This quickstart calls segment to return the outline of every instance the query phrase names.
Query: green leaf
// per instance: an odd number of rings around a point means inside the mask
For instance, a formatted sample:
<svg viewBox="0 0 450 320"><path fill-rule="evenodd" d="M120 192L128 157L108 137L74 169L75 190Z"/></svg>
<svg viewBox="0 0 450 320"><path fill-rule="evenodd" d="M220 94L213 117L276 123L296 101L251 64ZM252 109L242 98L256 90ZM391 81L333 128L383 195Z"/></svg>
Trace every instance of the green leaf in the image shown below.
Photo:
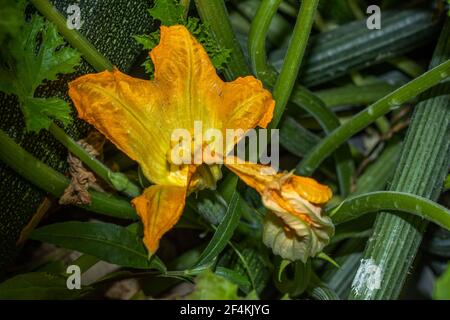
<svg viewBox="0 0 450 320"><path fill-rule="evenodd" d="M239 299L237 292L238 288L237 285L229 281L222 277L215 274L210 270L206 270L195 279L196 286L194 291L185 298L192 300L235 300Z"/></svg>
<svg viewBox="0 0 450 320"><path fill-rule="evenodd" d="M184 14L184 7L176 0L156 0L153 7L149 11L150 15L155 19L159 20L162 25L170 26L182 23L184 20L183 16Z"/></svg>
<svg viewBox="0 0 450 320"><path fill-rule="evenodd" d="M184 7L174 0L164 1L156 1L154 7L148 11L153 19L160 20L162 25L169 26L176 24L181 24L186 26L186 27L197 40L202 44L209 56L214 67L219 71L224 70L226 63L230 60L231 54L231 50L226 48L221 48L212 35L209 27L201 22L198 18L190 17L186 20L183 16L184 12ZM146 50L151 50L159 43L160 37L160 31L156 30L148 35L135 35L134 38L137 43L141 45ZM152 77L154 71L154 67L150 57L147 57L143 64L146 72Z"/></svg>
<svg viewBox="0 0 450 320"><path fill-rule="evenodd" d="M288 293L292 297L298 296L304 292L308 286L311 277L312 271L311 261L309 259L307 263L303 263L299 261L293 262L292 264L288 264L283 260L279 259L278 263L279 267L283 269L279 275L274 279L274 283L278 290L284 293ZM289 268L292 272L288 273L286 268Z"/></svg>
<svg viewBox="0 0 450 320"><path fill-rule="evenodd" d="M426 198L412 194L403 192L387 191L380 191L363 194L346 200L336 207L330 210L330 216L335 224L339 224L356 218L367 213L388 210L392 210L410 213L421 217L435 223L450 231L450 210Z"/></svg>
<svg viewBox="0 0 450 320"><path fill-rule="evenodd" d="M17 75L27 93L31 93L45 80L56 80L58 74L71 73L75 71L75 66L80 62L80 54L72 48L64 47L65 43L63 38L57 32L56 26L49 22L45 22L41 16L34 15L29 23L25 24L23 29L11 43L9 47L17 65Z"/></svg>
<svg viewBox="0 0 450 320"><path fill-rule="evenodd" d="M186 24L187 29L190 31L203 46L208 54L215 68L219 71L224 70L226 63L230 60L231 56L231 50L227 48L220 48L217 42L212 35L209 26L201 23L199 19L194 17L189 17Z"/></svg>
<svg viewBox="0 0 450 320"><path fill-rule="evenodd" d="M248 293L252 290L256 291L257 295L261 293L267 285L270 279L270 264L267 255L267 250L259 242L257 246L250 241L245 241L238 244L239 245L230 244L233 252L229 260L226 264L227 266L248 279L248 281L251 285L250 290L241 286L240 288L244 293ZM223 264L222 260L217 264Z"/></svg>
<svg viewBox="0 0 450 320"><path fill-rule="evenodd" d="M292 261L283 259L278 267L278 270L277 279L280 283L282 280L282 276L284 271L286 267L292 263L293 263Z"/></svg>
<svg viewBox="0 0 450 320"><path fill-rule="evenodd" d="M215 271L215 275L216 274L225 278L226 279L242 288L244 292L250 292L252 285L247 277L236 271L225 267L219 266L218 266Z"/></svg>
<svg viewBox="0 0 450 320"><path fill-rule="evenodd" d="M202 253L196 265L197 267L211 263L222 251L226 246L228 242L231 238L239 222L240 216L240 211L237 205L239 201L239 195L237 191L234 191L229 202L225 216L221 223L219 225L211 240L208 245Z"/></svg>
<svg viewBox="0 0 450 320"><path fill-rule="evenodd" d="M38 131L43 128L49 128L52 122L52 118L61 121L65 126L71 122L70 112L72 110L67 102L58 98L39 98L27 97L23 102L22 108L23 110L26 126L29 131Z"/></svg>
<svg viewBox="0 0 450 320"><path fill-rule="evenodd" d="M36 230L31 234L30 238L46 242L94 256L111 263L126 267L130 267L142 269L148 269L153 267L152 261L148 259L148 255L140 237L127 229L114 224L95 222L97 223L72 221L70 222L58 223L42 227Z"/></svg>
<svg viewBox="0 0 450 320"><path fill-rule="evenodd" d="M0 66L0 90L10 94L18 95L20 106L24 114L27 130L38 131L43 128L48 129L53 119L58 120L67 125L70 121L70 108L66 102L58 98L34 98L35 90L45 81L57 80L59 74L73 73L81 58L76 50L65 46L64 40L58 33L54 24L45 21L41 16L34 15L29 22L25 23L17 34L6 42L0 50L0 55L3 62Z"/></svg>
<svg viewBox="0 0 450 320"><path fill-rule="evenodd" d="M227 207L226 201L216 192L209 190L203 190L195 199L191 197L188 201L189 205L205 219L210 223L214 225L218 225L223 219L225 215Z"/></svg>
<svg viewBox="0 0 450 320"><path fill-rule="evenodd" d="M448 266L446 270L442 276L437 279L435 285L433 295L433 299L438 300L450 300L450 264L448 264Z"/></svg>
<svg viewBox="0 0 450 320"><path fill-rule="evenodd" d="M137 35L133 36L133 37L138 44L142 45L143 49L150 50L154 48L159 42L159 32L157 33L155 32L148 35Z"/></svg>
<svg viewBox="0 0 450 320"><path fill-rule="evenodd" d="M60 300L75 299L80 297L91 290L88 286L78 290L68 290L66 283L66 278L60 275L54 275L44 272L35 272L22 274L9 279L0 284L0 299L29 300L45 300L49 299L54 300Z"/></svg>
<svg viewBox="0 0 450 320"><path fill-rule="evenodd" d="M331 264L335 267L338 268L340 268L339 264L332 258L329 256L324 252L320 252L317 256L317 258L319 258L330 263Z"/></svg>

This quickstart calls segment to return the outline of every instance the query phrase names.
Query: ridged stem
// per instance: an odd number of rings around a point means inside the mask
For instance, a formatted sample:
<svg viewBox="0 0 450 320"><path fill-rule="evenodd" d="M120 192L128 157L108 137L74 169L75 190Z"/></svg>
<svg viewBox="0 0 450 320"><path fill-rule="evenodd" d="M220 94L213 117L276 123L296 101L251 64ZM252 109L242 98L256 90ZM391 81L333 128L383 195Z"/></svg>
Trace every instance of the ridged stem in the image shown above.
<svg viewBox="0 0 450 320"><path fill-rule="evenodd" d="M335 130L321 141L302 161L297 168L298 172L305 175L309 175L316 170L319 165L331 154L351 137L358 132L370 125L377 119L392 110L399 108L403 104L408 101L434 86L450 76L450 59L437 66L374 103L356 115L350 120Z"/></svg>
<svg viewBox="0 0 450 320"><path fill-rule="evenodd" d="M398 163L395 175L389 190L394 191L407 192L428 198L433 201L437 200L450 163L450 119L448 106L450 105L450 84L447 82L433 88L419 97L421 101L415 108L410 126L403 144L402 154ZM357 275L353 284L349 299L394 299L398 298L418 249L421 242L423 233L427 225L427 221L421 218L408 216L404 214L389 212L383 212L377 215L372 237L368 240L364 255L364 263L360 265ZM422 77L417 79L410 83L404 93L416 94L423 91L424 87L431 86L439 80L439 71L441 79L448 77L450 61L450 22L448 18L430 65L431 70ZM380 271L378 286L375 287L368 282L367 260ZM420 86L425 77L430 79L427 85Z"/></svg>
<svg viewBox="0 0 450 320"><path fill-rule="evenodd" d="M0 160L2 161L24 178L45 191L58 198L62 195L69 184L69 180L63 175L36 158L26 151L16 143L4 132L0 130ZM138 219L135 211L131 205L127 200L119 198L107 193L91 191L91 204L87 206L81 206L88 210L115 217L127 219Z"/></svg>
<svg viewBox="0 0 450 320"><path fill-rule="evenodd" d="M224 73L227 80L232 80L240 76L245 76L251 73L240 45L235 36L230 22L225 4L223 0L195 0L196 7L202 21L209 26L218 44L222 48L226 48L231 49L231 58L225 67Z"/></svg>

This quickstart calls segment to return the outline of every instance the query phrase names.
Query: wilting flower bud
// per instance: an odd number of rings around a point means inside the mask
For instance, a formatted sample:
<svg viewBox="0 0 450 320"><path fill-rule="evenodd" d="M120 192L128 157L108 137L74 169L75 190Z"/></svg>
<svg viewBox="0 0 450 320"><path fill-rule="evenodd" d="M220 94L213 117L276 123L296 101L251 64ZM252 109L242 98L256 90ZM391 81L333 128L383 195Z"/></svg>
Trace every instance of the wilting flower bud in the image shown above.
<svg viewBox="0 0 450 320"><path fill-rule="evenodd" d="M330 218L323 215L321 207L310 202L303 198L295 189L292 181L301 177L291 176L286 179L274 189L270 189L273 185L268 187L262 196L263 203L270 211L267 215L264 223L263 242L276 254L285 259L293 261L298 260L306 262L309 257L313 257L324 249L334 233L334 227ZM308 179L314 181L314 184L320 185L312 179Z"/></svg>
<svg viewBox="0 0 450 320"><path fill-rule="evenodd" d="M320 184L313 179L294 175L290 173L277 173L270 168L260 165L247 163L230 165L227 166L250 186L257 190L261 195L264 206L269 210L265 222L263 236L264 243L273 250L275 254L292 261L299 260L306 262L309 257L313 257L322 251L334 234L334 227L330 218L323 214L321 206L331 198L332 193L329 187Z"/></svg>

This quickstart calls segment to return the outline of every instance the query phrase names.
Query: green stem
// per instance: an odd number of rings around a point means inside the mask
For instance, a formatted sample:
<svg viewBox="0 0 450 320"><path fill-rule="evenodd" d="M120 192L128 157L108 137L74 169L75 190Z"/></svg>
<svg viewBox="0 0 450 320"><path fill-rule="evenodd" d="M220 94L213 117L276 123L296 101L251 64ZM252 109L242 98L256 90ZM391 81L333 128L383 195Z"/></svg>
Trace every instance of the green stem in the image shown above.
<svg viewBox="0 0 450 320"><path fill-rule="evenodd" d="M50 21L55 24L58 30L69 43L80 52L86 61L94 67L98 72L106 70L112 70L113 66L104 55L98 52L96 48L83 36L75 30L72 30L67 27L67 19L47 0L30 0L33 5L37 8L40 13Z"/></svg>
<svg viewBox="0 0 450 320"><path fill-rule="evenodd" d="M195 0L195 2L197 9L202 21L209 26L217 42L222 49L227 48L232 50L231 54L231 58L225 69L225 76L228 80L232 80L240 76L244 76L251 73L247 64L245 57L239 44L235 36L230 22L225 4L223 0Z"/></svg>
<svg viewBox="0 0 450 320"><path fill-rule="evenodd" d="M433 222L450 231L450 210L428 199L410 193L389 191L379 191L360 195L348 199L343 202L337 207L329 211L329 215L335 224L343 223L357 218L365 214L385 210L394 210L413 214Z"/></svg>
<svg viewBox="0 0 450 320"><path fill-rule="evenodd" d="M295 84L305 51L314 20L319 0L311 0L309 1L302 1L298 16L293 32L289 47L288 48L281 71L273 89L273 97L276 102L273 118L268 128L276 128L283 114L288 101Z"/></svg>
<svg viewBox="0 0 450 320"><path fill-rule="evenodd" d="M280 12L281 12L293 18L295 18L297 14L298 10L298 9L294 4L283 1L280 5L279 8Z"/></svg>
<svg viewBox="0 0 450 320"><path fill-rule="evenodd" d="M359 6L358 2L354 0L347 0L348 5L350 8L350 9L357 20L360 20L365 18L365 14L364 13Z"/></svg>
<svg viewBox="0 0 450 320"><path fill-rule="evenodd" d="M322 162L327 157L355 134L369 125L377 119L390 111L400 107L404 103L408 101L447 78L450 73L450 60L448 60L401 87L373 104L353 117L352 119L335 130L321 141L303 160L298 166L297 169L301 174L308 175L315 171Z"/></svg>
<svg viewBox="0 0 450 320"><path fill-rule="evenodd" d="M349 85L322 90L314 92L317 97L323 101L328 108L347 105L366 105L374 102L392 92L399 87L398 86L389 84L384 82L382 83L370 84L361 86Z"/></svg>
<svg viewBox="0 0 450 320"><path fill-rule="evenodd" d="M389 63L396 67L398 69L402 71L409 76L413 78L417 77L424 72L424 68L423 68L418 64L415 61L403 56L401 56L389 60Z"/></svg>
<svg viewBox="0 0 450 320"><path fill-rule="evenodd" d="M50 133L72 153L77 157L101 178L112 186L117 190L125 194L130 197L137 197L141 192L140 188L132 182L123 174L119 172L113 172L101 162L91 155L67 134L60 127L53 123L49 128Z"/></svg>
<svg viewBox="0 0 450 320"><path fill-rule="evenodd" d="M258 10L252 23L249 38L249 54L255 73L269 88L275 84L277 77L280 78L274 68L267 63L267 56L265 48L265 36L269 28L271 20L277 11L280 1L276 0L264 0ZM340 123L336 115L325 106L321 100L317 98L307 89L297 85L292 93L291 99L293 103L305 109L315 117L327 133L338 127ZM353 174L353 163L348 146L344 146L335 153L336 170L338 175L341 193L345 195L350 192L351 182L351 178ZM303 13L299 11L299 19L303 19L304 12L308 12L308 17L311 21L314 12L310 12L310 8L306 9L302 6ZM292 75L291 81L295 81L296 75ZM308 41L303 37L301 40ZM301 48L305 49L302 44ZM276 99L278 106L278 100Z"/></svg>
<svg viewBox="0 0 450 320"><path fill-rule="evenodd" d="M266 36L273 18L275 15L282 0L263 0L255 15L254 19L251 24L248 41L248 47L250 59L254 74L265 83L268 87L272 87L275 83L278 76L274 68L270 67L267 61L266 44Z"/></svg>
<svg viewBox="0 0 450 320"><path fill-rule="evenodd" d="M52 195L59 198L62 195L69 184L69 180L65 176L48 166L44 163L37 159L18 145L4 132L0 130L0 159L24 178L40 188L48 192ZM128 201L106 193L91 191L91 204L86 206L80 206L88 210L115 217L127 219L138 219L135 211Z"/></svg>
<svg viewBox="0 0 450 320"><path fill-rule="evenodd" d="M190 0L180 0L180 4L184 7L184 11L183 16L185 20L187 19L189 12L190 6L190 2L191 4Z"/></svg>

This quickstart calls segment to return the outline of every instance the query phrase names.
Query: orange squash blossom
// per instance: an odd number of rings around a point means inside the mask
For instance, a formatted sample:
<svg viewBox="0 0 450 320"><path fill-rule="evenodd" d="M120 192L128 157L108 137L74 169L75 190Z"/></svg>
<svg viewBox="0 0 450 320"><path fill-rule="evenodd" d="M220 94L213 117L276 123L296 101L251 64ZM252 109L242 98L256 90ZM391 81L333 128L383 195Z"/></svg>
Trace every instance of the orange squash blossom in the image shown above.
<svg viewBox="0 0 450 320"><path fill-rule="evenodd" d="M183 25L169 27L161 26L160 42L150 53L155 68L154 80L142 80L128 76L116 70L81 76L69 84L69 94L81 118L94 126L128 156L138 162L145 176L154 184L131 201L144 225L144 242L149 252L154 253L158 248L161 237L174 226L182 214L186 198L190 193L208 187L213 189L216 180L220 178L220 164L200 164L174 165L168 155L173 146L171 136L174 129L182 128L193 131L194 121L201 121L205 129L212 128L221 130L225 134L225 129L241 129L245 131L257 127L265 128L271 120L275 103L269 91L265 90L260 82L252 76L243 77L230 82L224 82L217 74L205 50ZM278 173L260 174L265 167L255 164L224 164L261 194L265 205L276 214L280 210L291 214L309 226L319 222L309 210L330 200L331 192L329 188L319 184L313 179ZM235 142L225 145L224 149L227 153L234 148ZM295 194L297 203L288 199Z"/></svg>

